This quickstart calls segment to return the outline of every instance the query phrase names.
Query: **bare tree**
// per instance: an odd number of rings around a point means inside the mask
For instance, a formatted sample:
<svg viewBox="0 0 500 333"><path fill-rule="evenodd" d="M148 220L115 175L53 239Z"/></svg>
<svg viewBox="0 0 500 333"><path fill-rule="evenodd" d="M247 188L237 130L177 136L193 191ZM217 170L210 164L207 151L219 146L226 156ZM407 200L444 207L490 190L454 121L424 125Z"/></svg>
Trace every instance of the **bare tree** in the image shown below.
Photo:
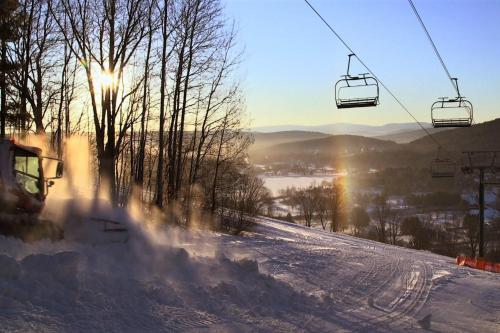
<svg viewBox="0 0 500 333"><path fill-rule="evenodd" d="M192 192L205 192L205 197L197 202L200 208L215 212L223 205L220 192L225 172L236 165L242 166L251 137L242 133L244 105L239 84L232 75L239 64L240 54L237 49L234 25L228 25L220 0L109 0L98 2L87 0L22 0L20 10L26 19L21 30L20 40L12 44L7 55L12 59L19 59L20 66L8 78L14 91L9 100L16 105L15 128L21 132L50 133L53 147L62 158L64 139L77 129L87 132L95 154L96 185L103 184L103 180L109 181L111 200L117 204L125 204L134 184L141 187L144 200L159 207L176 202L190 208Z"/></svg>
<svg viewBox="0 0 500 333"><path fill-rule="evenodd" d="M350 215L350 224L353 226L354 230L354 235L359 236L360 232L365 228L369 226L370 222L370 218L368 214L364 208L357 206L352 209Z"/></svg>
<svg viewBox="0 0 500 333"><path fill-rule="evenodd" d="M133 175L135 184L142 188L144 183L144 168L146 153L146 144L148 132L147 123L149 122L150 102L150 96L149 92L150 88L151 65L152 61L151 61L153 45L153 36L157 28L154 23L158 15L155 15L155 7L157 4L156 0L153 0L149 5L147 17L147 28L148 32L147 37L147 41L144 64L142 100L142 106L140 118L139 141L136 161L133 165ZM166 29L167 17L166 15L162 15L162 33ZM167 6L168 2L165 2L165 9Z"/></svg>
<svg viewBox="0 0 500 333"><path fill-rule="evenodd" d="M465 236L470 256L475 257L477 252L479 241L479 218L476 216L467 214L464 218L462 222L462 226L465 232Z"/></svg>
<svg viewBox="0 0 500 333"><path fill-rule="evenodd" d="M329 219L329 198L325 194L325 189L319 186L314 188L314 197L315 197L314 201L316 205L315 212L316 210L316 215L320 222L323 230L327 230Z"/></svg>
<svg viewBox="0 0 500 333"><path fill-rule="evenodd" d="M308 187L310 188L296 190L293 194L292 192L294 202L298 206L305 223L305 226L310 227L312 226L312 221L315 214L316 209L316 205L314 191L314 187Z"/></svg>
<svg viewBox="0 0 500 333"><path fill-rule="evenodd" d="M388 229L387 227L388 236L390 244L395 245L397 244L397 237L399 236L400 232L400 220L398 216L395 212L391 211L387 219L387 221Z"/></svg>
<svg viewBox="0 0 500 333"><path fill-rule="evenodd" d="M0 0L0 92L1 96L0 109L0 136L4 137L6 133L7 105L7 73L15 68L15 64L9 61L7 53L8 49L7 43L14 41L18 38L18 33L17 28L20 22L19 12L18 14L19 4L16 0Z"/></svg>
<svg viewBox="0 0 500 333"><path fill-rule="evenodd" d="M378 237L380 242L386 242L386 232L387 222L391 214L391 209L387 199L387 195L384 193L375 197L373 202L374 206L374 217L377 223L377 229Z"/></svg>
<svg viewBox="0 0 500 333"><path fill-rule="evenodd" d="M342 182L338 181L334 182L327 192L328 198L328 212L330 220L330 232L337 232L345 228L347 224L346 209L345 190L343 186Z"/></svg>
<svg viewBox="0 0 500 333"><path fill-rule="evenodd" d="M221 226L223 230L230 231L236 235L247 229L253 223L252 218L259 214L263 209L268 201L270 195L268 190L265 188L263 180L253 173L253 171L247 166L240 166L231 172L231 178L226 179L223 186L223 191L221 191Z"/></svg>
<svg viewBox="0 0 500 333"><path fill-rule="evenodd" d="M147 0L112 0L100 2L93 2L91 6L88 0L58 0L50 8L67 45L82 66L86 76L92 109L98 159L99 163L99 176L109 181L111 198L115 201L117 192L116 187L116 160L126 134L132 123L132 113L124 114L127 110L126 105L133 102L128 98L133 96L140 87L141 81L125 84L124 76L126 67L131 65L131 61L144 37L148 34L147 15L149 6ZM96 74L101 76L100 82L95 81ZM67 18L69 25L67 29L64 23ZM122 121L118 122L118 117L122 117Z"/></svg>
<svg viewBox="0 0 500 333"><path fill-rule="evenodd" d="M161 33L162 39L161 63L160 82L160 114L159 118L158 143L159 150L158 155L158 159L156 183L155 204L159 207L163 207L163 189L164 181L163 183L164 167L164 135L166 99L167 66L167 47L169 34L168 27L168 14L169 10L168 5L168 1L165 0L161 15L162 23ZM170 139L171 131L169 131L169 141Z"/></svg>

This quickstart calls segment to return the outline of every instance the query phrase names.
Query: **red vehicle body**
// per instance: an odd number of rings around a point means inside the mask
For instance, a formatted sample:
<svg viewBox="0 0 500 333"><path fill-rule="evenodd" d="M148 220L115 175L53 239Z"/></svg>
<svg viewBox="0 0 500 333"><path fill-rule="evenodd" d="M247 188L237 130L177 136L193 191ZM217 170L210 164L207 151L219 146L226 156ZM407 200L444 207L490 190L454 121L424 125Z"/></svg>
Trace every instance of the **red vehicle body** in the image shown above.
<svg viewBox="0 0 500 333"><path fill-rule="evenodd" d="M61 178L63 165L61 161L53 158L43 157L41 149L34 147L17 144L14 140L0 139L0 231L4 233L17 235L17 232L27 225L35 226L48 223L39 219L39 215L43 209L48 189L54 182L50 179ZM43 164L43 159L57 160L57 169L55 177L47 178L44 175Z"/></svg>

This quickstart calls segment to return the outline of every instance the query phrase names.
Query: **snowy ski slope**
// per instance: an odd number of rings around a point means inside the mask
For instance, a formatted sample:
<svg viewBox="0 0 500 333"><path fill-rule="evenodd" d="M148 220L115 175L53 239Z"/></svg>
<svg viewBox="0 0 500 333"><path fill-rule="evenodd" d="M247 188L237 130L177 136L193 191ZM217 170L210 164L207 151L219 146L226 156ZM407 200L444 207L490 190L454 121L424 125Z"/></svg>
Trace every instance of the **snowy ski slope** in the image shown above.
<svg viewBox="0 0 500 333"><path fill-rule="evenodd" d="M500 332L500 275L456 266L452 258L386 245L341 234L333 234L261 217L253 233L242 237L171 230L167 233L135 231L126 244L97 245L68 242L26 244L14 239L0 237L0 332L407 332Z"/></svg>

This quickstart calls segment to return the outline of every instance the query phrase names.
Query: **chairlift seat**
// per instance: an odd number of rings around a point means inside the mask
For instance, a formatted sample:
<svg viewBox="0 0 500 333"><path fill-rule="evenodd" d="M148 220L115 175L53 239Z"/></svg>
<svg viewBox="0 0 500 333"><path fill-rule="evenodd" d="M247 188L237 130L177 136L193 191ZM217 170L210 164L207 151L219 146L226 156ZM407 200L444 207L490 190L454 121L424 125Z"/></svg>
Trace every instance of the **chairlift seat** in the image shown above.
<svg viewBox="0 0 500 333"><path fill-rule="evenodd" d="M472 123L470 118L464 118L460 119L433 119L433 127L436 128L457 127L469 127L473 124Z"/></svg>
<svg viewBox="0 0 500 333"><path fill-rule="evenodd" d="M378 98L357 98L353 99L337 99L337 108L341 109L346 108L347 108L370 107L375 106L378 104Z"/></svg>
<svg viewBox="0 0 500 333"><path fill-rule="evenodd" d="M448 172L433 172L432 174L432 178L454 178L454 173Z"/></svg>

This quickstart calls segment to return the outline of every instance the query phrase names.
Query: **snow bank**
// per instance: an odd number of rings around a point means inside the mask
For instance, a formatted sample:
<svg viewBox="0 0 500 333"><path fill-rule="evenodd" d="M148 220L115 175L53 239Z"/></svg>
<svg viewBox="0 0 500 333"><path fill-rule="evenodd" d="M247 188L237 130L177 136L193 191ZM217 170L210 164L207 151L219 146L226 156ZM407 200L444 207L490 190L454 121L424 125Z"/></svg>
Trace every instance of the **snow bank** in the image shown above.
<svg viewBox="0 0 500 333"><path fill-rule="evenodd" d="M0 237L0 331L20 330L24 332L59 331L146 332L171 331L182 331L206 328L222 331L236 332L259 329L266 331L285 331L294 330L301 325L301 318L313 309L328 309L328 302L295 290L288 285L260 272L257 262L248 258L236 260L217 250L209 255L201 253L196 243L215 244L222 235L205 236L199 233L177 230L168 232L157 230L154 242L148 233L135 230L127 243L93 244L65 241L51 243L47 241L26 244L14 239ZM177 240L182 240L186 247L177 247L167 243L175 233ZM291 314L299 314L296 319L285 319Z"/></svg>

